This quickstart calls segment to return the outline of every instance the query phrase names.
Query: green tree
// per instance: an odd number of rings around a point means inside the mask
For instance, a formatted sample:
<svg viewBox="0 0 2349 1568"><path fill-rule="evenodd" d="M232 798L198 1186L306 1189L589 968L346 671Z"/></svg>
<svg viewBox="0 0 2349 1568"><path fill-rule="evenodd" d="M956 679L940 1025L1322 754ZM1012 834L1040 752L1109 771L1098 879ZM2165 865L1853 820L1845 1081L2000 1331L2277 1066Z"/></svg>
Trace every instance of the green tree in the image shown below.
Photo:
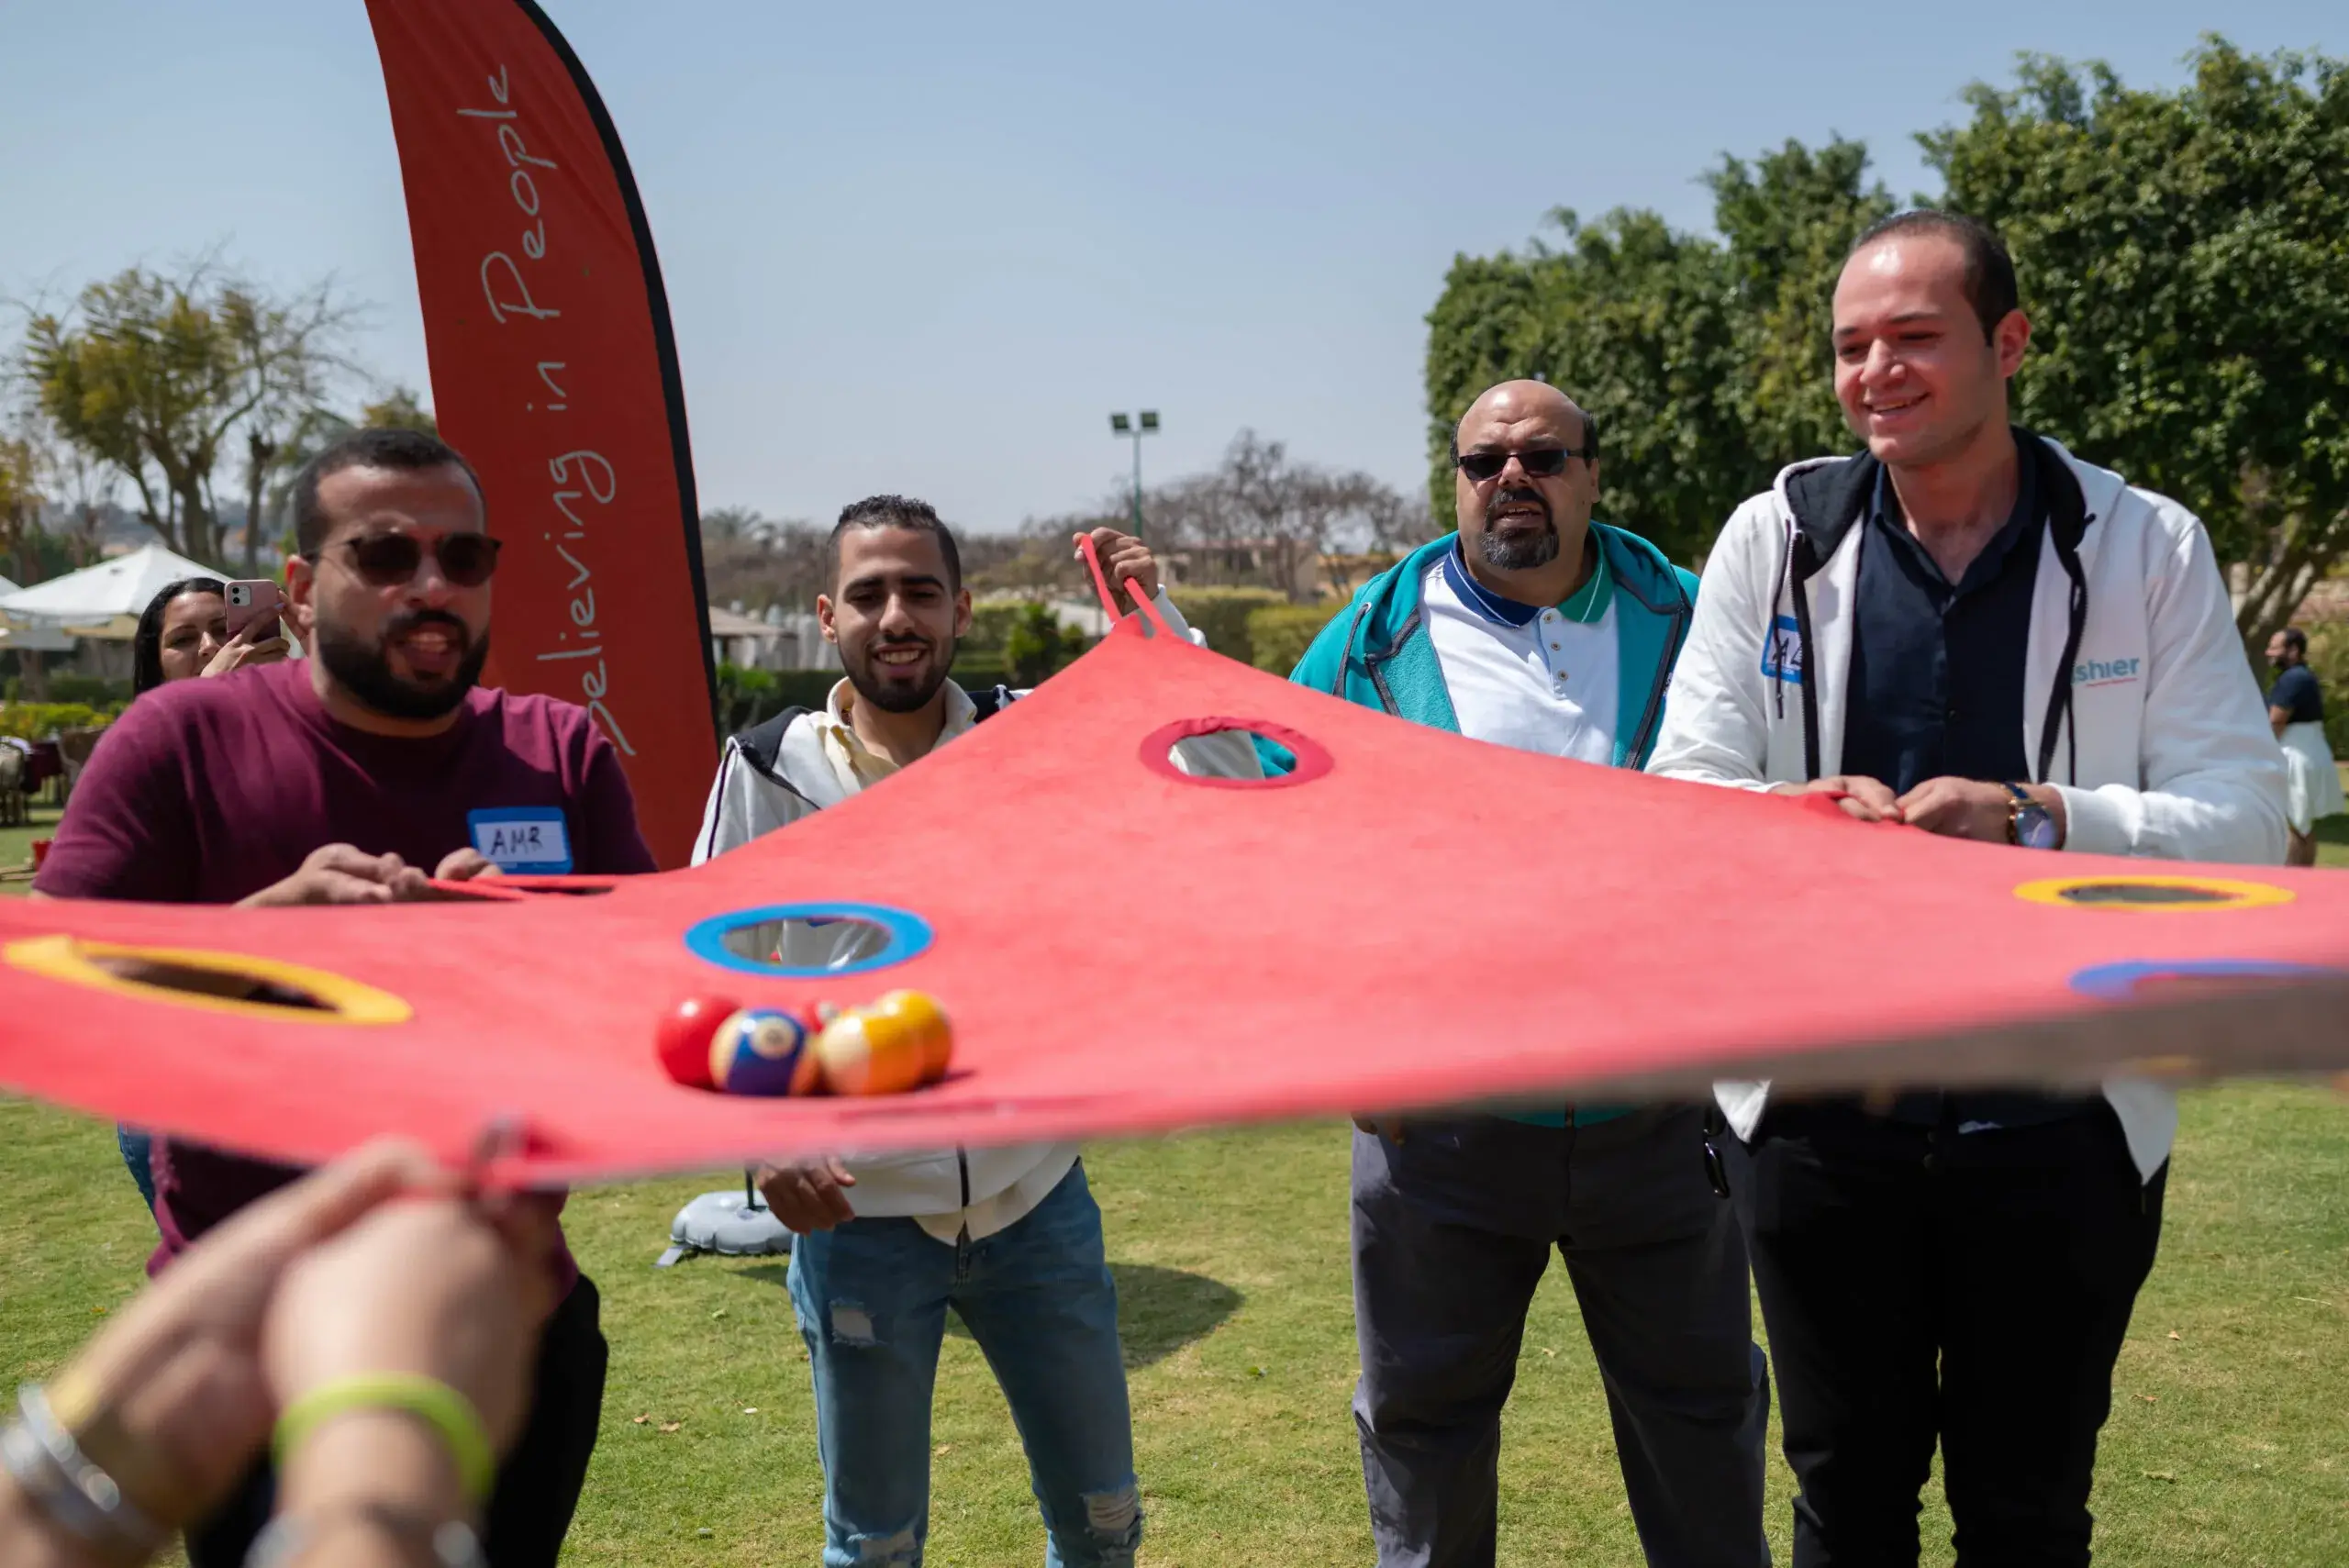
<svg viewBox="0 0 2349 1568"><path fill-rule="evenodd" d="M1600 517L1646 537L1683 560L1708 546L1729 510L1753 485L1754 461L1731 395L1739 368L1735 290L1725 255L1712 240L1675 232L1653 211L1618 210L1586 227L1568 210L1551 214L1562 243L1536 241L1525 257L1459 258L1429 323L1430 499L1438 527L1451 528L1455 486L1448 450L1458 421L1478 393L1501 379L1537 375L1570 394L1598 422L1602 461Z"/></svg>
<svg viewBox="0 0 2349 1568"><path fill-rule="evenodd" d="M1709 176L1720 239L1675 231L1653 211L1619 208L1588 226L1562 207L1549 218L1559 239L1537 238L1523 254L1457 258L1429 322L1431 501L1439 527L1451 527L1454 487L1448 453L1453 429L1475 395L1500 379L1538 375L1570 394L1598 420L1602 462L1601 517L1643 535L1683 561L1708 548L1729 512L1786 462L1850 444L1832 395L1828 328L1832 282L1854 234L1893 206L1883 188L1865 184L1865 148L1840 139L1815 151L1792 141L1749 162L1727 157Z"/></svg>
<svg viewBox="0 0 2349 1568"><path fill-rule="evenodd" d="M1865 184L1868 158L1864 143L1839 138L1815 151L1793 140L1749 163L1728 157L1707 178L1715 197L1715 225L1724 239L1736 293L1737 370L1730 381L1736 412L1762 477L1800 459L1853 449L1854 444L1832 390L1831 295L1854 238L1896 207L1882 183Z"/></svg>
<svg viewBox="0 0 2349 1568"><path fill-rule="evenodd" d="M38 580L40 563L39 541L46 502L36 449L31 441L21 437L0 435L0 561L6 561L9 573L21 584Z"/></svg>
<svg viewBox="0 0 2349 1568"><path fill-rule="evenodd" d="M1428 441L1430 515L1439 533L1453 528L1454 474L1449 453L1453 432L1469 405L1482 390L1503 380L1530 377L1547 369L1534 361L1543 303L1534 267L1549 254L1537 239L1529 257L1506 250L1490 258L1456 254L1437 301L1426 318L1429 333L1424 376L1430 420ZM1562 208L1552 219L1573 221Z"/></svg>
<svg viewBox="0 0 2349 1568"><path fill-rule="evenodd" d="M437 435L437 423L431 411L420 405L417 393L395 383L379 401L362 405L356 421L330 408L315 406L305 409L273 448L268 462L270 480L262 515L264 529L269 519L275 519L274 545L279 554L291 554L295 545L290 520L286 516L293 482L299 471L334 441L356 428L408 428ZM258 530L248 529L249 542Z"/></svg>
<svg viewBox="0 0 2349 1568"><path fill-rule="evenodd" d="M2012 250L2035 339L2017 383L2020 417L2144 484L2176 496L2205 517L2221 560L2240 563L2238 629L2254 652L2288 620L2311 584L2349 549L2349 61L2287 52L2254 58L2213 37L2192 56L2193 81L2177 92L2126 88L2108 67L2026 56L2011 91L1974 85L1971 121L1919 138L1948 185L1948 205L1997 226Z"/></svg>
<svg viewBox="0 0 2349 1568"><path fill-rule="evenodd" d="M1005 636L1004 657L1016 684L1031 688L1084 651L1084 636L1061 622L1050 604L1031 603L1023 608Z"/></svg>
<svg viewBox="0 0 2349 1568"><path fill-rule="evenodd" d="M720 662L718 667L718 708L725 734L736 734L750 728L783 705L775 700L779 684L774 674L765 670L739 666L729 662Z"/></svg>
<svg viewBox="0 0 2349 1568"><path fill-rule="evenodd" d="M274 300L206 261L170 277L138 266L84 289L66 313L37 313L28 324L20 367L39 409L62 439L108 466L135 490L143 519L174 550L201 561L218 561L222 542L214 478L223 453L242 434L251 511L257 511L260 488L285 428L298 422L339 365L333 341L351 317L326 283L291 299Z"/></svg>
<svg viewBox="0 0 2349 1568"><path fill-rule="evenodd" d="M366 428L410 429L438 436L437 419L429 408L422 406L416 392L405 386L395 384L378 401L362 406L360 424Z"/></svg>

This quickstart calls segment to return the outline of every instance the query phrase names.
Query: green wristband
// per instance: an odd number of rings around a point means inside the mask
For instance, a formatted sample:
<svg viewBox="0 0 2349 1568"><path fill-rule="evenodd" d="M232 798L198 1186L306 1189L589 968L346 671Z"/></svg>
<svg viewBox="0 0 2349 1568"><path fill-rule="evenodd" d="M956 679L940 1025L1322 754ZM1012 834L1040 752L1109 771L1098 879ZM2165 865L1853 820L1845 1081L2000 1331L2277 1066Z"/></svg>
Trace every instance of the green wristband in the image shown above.
<svg viewBox="0 0 2349 1568"><path fill-rule="evenodd" d="M273 1451L279 1466L317 1427L338 1416L358 1410L392 1410L414 1416L443 1440L467 1496L477 1505L487 1501L495 1481L496 1460L487 1429L474 1406L452 1386L426 1375L398 1373L359 1373L328 1382L301 1396L282 1413L276 1425Z"/></svg>

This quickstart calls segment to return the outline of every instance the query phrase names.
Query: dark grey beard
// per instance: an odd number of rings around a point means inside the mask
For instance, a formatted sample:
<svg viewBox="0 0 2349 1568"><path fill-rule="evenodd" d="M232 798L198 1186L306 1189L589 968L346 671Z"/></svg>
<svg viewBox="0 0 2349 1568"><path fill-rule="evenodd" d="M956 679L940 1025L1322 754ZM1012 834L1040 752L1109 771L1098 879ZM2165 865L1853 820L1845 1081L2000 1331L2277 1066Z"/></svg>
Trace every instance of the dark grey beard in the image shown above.
<svg viewBox="0 0 2349 1568"><path fill-rule="evenodd" d="M1479 551L1487 565L1505 571L1526 571L1545 565L1556 559L1562 548L1554 524L1547 526L1540 534L1508 537L1488 529L1480 536Z"/></svg>

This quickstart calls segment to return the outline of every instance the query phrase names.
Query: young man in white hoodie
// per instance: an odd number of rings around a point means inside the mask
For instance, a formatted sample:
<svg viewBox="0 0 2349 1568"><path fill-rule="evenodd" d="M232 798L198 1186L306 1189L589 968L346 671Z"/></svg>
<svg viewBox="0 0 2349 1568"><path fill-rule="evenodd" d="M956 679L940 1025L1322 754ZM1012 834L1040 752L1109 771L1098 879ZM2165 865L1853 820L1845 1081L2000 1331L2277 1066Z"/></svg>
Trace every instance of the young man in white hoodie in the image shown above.
<svg viewBox="0 0 2349 1568"><path fill-rule="evenodd" d="M1073 1142L762 1168L759 1187L778 1218L797 1235L788 1273L795 1310L810 1354L826 1485L827 1564L908 1565L919 1562L927 1533L931 1392L950 1305L988 1356L1024 1440L1054 1568L1130 1564L1142 1531L1114 1285L1106 1264L1101 1218ZM818 598L818 619L846 669L823 712L788 712L727 742L694 857L697 863L853 795L948 742L1021 695L999 686L974 700L947 675L972 615L952 534L926 503L887 495L847 506L830 536L831 592ZM1105 528L1092 534L1108 580L1150 595L1176 635L1192 635L1159 586L1156 563L1141 541ZM798 968L854 962L875 928L842 921L773 931L784 960ZM1182 742L1176 763L1196 773L1253 776L1260 767L1244 733Z"/></svg>
<svg viewBox="0 0 2349 1568"><path fill-rule="evenodd" d="M1835 391L1865 454L1796 464L1731 517L1709 559L1651 772L1759 791L1831 793L1851 816L2048 854L2068 851L2275 865L2285 856L2284 771L2204 528L2188 510L2008 423L2008 390L2032 334L2003 245L1970 219L1916 211L1876 225L1853 249L1833 297ZM2094 1451L2133 1299L2154 1258L2176 1107L2165 1090L2116 1080L2088 1096L2016 1091L1905 1093L1887 1106L1840 1098L1770 1101L1766 1084L1722 1084L1719 1100L1742 1145L1731 1173L1777 1372L1786 1453L1800 1487L1793 1507L1796 1568L1917 1562L1919 1494L1939 1440L1959 1563L2087 1564Z"/></svg>

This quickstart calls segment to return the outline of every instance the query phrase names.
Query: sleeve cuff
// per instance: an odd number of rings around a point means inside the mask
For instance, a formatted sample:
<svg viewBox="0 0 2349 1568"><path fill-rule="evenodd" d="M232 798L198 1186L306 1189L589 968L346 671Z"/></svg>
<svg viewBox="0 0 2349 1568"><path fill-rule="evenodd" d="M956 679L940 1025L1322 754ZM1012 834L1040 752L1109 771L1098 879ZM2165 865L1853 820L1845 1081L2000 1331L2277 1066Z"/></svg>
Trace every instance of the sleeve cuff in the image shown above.
<svg viewBox="0 0 2349 1568"><path fill-rule="evenodd" d="M2067 851L2124 855L2132 851L2126 817L2120 804L2100 792L2060 784L2055 787L2065 806L2066 823L2063 849Z"/></svg>
<svg viewBox="0 0 2349 1568"><path fill-rule="evenodd" d="M1207 647L1204 634L1190 627L1174 605L1163 585L1153 595L1153 605L1171 630L1180 637L1197 646Z"/></svg>

